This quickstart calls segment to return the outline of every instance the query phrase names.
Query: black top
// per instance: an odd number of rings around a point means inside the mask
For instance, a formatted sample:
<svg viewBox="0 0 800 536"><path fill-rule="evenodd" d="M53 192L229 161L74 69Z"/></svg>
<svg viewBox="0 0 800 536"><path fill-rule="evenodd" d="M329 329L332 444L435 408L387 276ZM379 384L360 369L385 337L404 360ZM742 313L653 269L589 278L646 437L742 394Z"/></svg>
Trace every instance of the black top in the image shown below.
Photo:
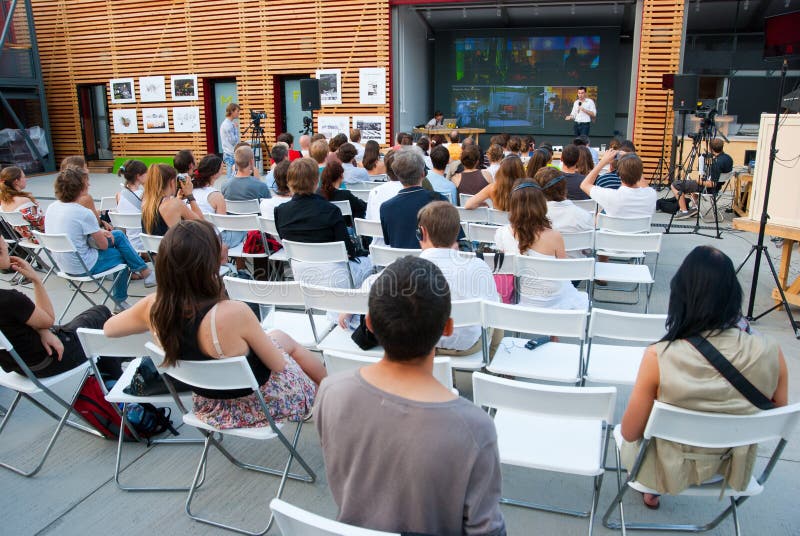
<svg viewBox="0 0 800 536"><path fill-rule="evenodd" d="M420 186L412 186L400 190L396 196L383 203L380 208L380 217L385 243L393 248L420 249L419 241L416 237L417 221L417 215L420 209L429 203L435 201L448 201L440 193L427 191Z"/></svg>
<svg viewBox="0 0 800 536"><path fill-rule="evenodd" d="M351 191L347 190L336 189L333 193L332 198L328 201L349 201L352 213L354 218L364 218L366 214L367 203L354 195ZM348 226L353 225L352 219L346 216L345 221Z"/></svg>
<svg viewBox="0 0 800 536"><path fill-rule="evenodd" d="M142 221L142 230L147 234L158 236L164 236L169 229L169 227L160 214L160 206L166 198L162 198L159 204L159 209L156 210L155 219L153 223L153 228L149 230L146 229L143 218Z"/></svg>
<svg viewBox="0 0 800 536"><path fill-rule="evenodd" d="M210 303L200 308L195 318L185 322L180 335L179 343L181 355L180 359L194 361L207 361L216 359L201 351L197 340L200 323L216 303ZM222 390L212 390L197 388L193 388L193 392L206 398L219 399L232 399L247 396L254 392L250 389ZM270 377L270 370L251 349L246 356L249 365L259 385L264 385Z"/></svg>
<svg viewBox="0 0 800 536"><path fill-rule="evenodd" d="M567 186L567 199L572 200L585 200L590 198L586 193L582 191L580 186L585 177L585 176L579 173L564 173Z"/></svg>
<svg viewBox="0 0 800 536"><path fill-rule="evenodd" d="M734 163L732 157L726 153L722 152L715 157L713 162L710 167L709 176L710 180L716 184L715 188L719 188L720 176L723 173L728 173L732 171Z"/></svg>
<svg viewBox="0 0 800 536"><path fill-rule="evenodd" d="M344 219L340 210L334 205L317 194L308 194L304 195L294 195L291 200L278 206L274 210L276 227L282 239L306 243L344 242L348 255L352 259L355 254L355 249L348 236Z"/></svg>
<svg viewBox="0 0 800 536"><path fill-rule="evenodd" d="M35 309L35 303L26 296L17 290L0 289L0 330L5 335L24 362L35 372L38 366L48 361L49 355L42 345L40 337L36 330L26 324ZM0 366L7 372L22 372L8 351L0 350Z"/></svg>

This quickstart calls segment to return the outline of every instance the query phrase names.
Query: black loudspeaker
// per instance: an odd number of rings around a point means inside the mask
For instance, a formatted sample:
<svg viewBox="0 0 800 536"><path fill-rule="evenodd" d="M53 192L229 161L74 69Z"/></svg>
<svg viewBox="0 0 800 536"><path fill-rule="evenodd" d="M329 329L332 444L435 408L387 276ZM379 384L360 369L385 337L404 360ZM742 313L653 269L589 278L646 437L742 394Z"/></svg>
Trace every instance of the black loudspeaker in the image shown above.
<svg viewBox="0 0 800 536"><path fill-rule="evenodd" d="M670 90L674 89L674 79L675 75L671 73L662 74L662 90Z"/></svg>
<svg viewBox="0 0 800 536"><path fill-rule="evenodd" d="M303 111L309 111L318 110L321 108L319 79L300 79L301 101L301 107Z"/></svg>
<svg viewBox="0 0 800 536"><path fill-rule="evenodd" d="M697 75L691 74L676 74L674 77L674 86L673 109L677 111L689 111L693 112L697 109L698 91L698 80Z"/></svg>

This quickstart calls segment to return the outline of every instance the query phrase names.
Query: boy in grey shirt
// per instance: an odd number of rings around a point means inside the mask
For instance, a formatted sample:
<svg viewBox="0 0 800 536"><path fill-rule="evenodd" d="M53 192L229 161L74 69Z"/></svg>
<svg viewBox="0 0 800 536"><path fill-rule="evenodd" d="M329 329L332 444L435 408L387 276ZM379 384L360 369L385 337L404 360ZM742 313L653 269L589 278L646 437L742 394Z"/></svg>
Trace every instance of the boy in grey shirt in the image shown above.
<svg viewBox="0 0 800 536"><path fill-rule="evenodd" d="M376 530L436 535L506 535L505 524L499 508L501 476L496 433L492 420L476 406L452 393L432 376L434 348L442 335L452 335L454 322L450 318L450 292L444 275L432 262L420 258L406 257L387 266L371 288L366 323L386 351L382 361L356 371L326 378L321 384L314 412L322 445L328 481L339 510L339 521Z"/></svg>

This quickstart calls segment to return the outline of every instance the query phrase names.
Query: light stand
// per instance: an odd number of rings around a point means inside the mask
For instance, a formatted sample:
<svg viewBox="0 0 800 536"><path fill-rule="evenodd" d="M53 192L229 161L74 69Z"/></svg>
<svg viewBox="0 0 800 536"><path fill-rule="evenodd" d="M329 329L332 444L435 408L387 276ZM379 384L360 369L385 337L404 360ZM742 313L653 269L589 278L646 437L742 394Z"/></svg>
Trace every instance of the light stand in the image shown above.
<svg viewBox="0 0 800 536"><path fill-rule="evenodd" d="M656 191L660 191L670 185L671 171L665 165L665 144L662 144L662 152L657 166L650 179L650 184ZM671 101L668 93L665 102L663 134L664 139L666 139L667 131L667 120L669 109L669 105ZM664 175L666 171L667 176L666 185L664 183ZM655 185L652 183L655 179Z"/></svg>
<svg viewBox="0 0 800 536"><path fill-rule="evenodd" d="M749 321L755 321L783 305L796 338L800 339L799 327L793 316L774 265L767 248L764 244L766 223L769 217L768 208L773 170L777 152L776 144L782 106L782 98L784 91L788 65L788 61L785 57L782 64L779 94L774 126L771 140L769 158L761 217L760 220L757 244L753 245L747 256L737 269L737 274L755 252L755 261L746 316ZM766 259L780 296L780 302L757 316L753 315L760 266L762 254Z"/></svg>

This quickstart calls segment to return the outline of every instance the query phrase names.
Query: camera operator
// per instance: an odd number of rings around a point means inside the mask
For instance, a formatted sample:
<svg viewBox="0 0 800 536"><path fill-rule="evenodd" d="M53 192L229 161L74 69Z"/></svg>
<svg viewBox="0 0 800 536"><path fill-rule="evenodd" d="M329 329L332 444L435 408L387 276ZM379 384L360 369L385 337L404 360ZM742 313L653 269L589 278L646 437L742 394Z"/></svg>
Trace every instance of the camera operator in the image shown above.
<svg viewBox="0 0 800 536"><path fill-rule="evenodd" d="M679 211L675 219L685 219L696 215L698 210L697 205L690 210L687 209L686 194L692 194L693 199L704 186L712 195L719 190L721 183L720 179L721 175L731 172L733 168L733 159L723 151L724 143L720 138L714 138L708 143L711 150L712 163L708 167L708 177L700 176L696 181L691 179L675 181L670 188L678 201Z"/></svg>

